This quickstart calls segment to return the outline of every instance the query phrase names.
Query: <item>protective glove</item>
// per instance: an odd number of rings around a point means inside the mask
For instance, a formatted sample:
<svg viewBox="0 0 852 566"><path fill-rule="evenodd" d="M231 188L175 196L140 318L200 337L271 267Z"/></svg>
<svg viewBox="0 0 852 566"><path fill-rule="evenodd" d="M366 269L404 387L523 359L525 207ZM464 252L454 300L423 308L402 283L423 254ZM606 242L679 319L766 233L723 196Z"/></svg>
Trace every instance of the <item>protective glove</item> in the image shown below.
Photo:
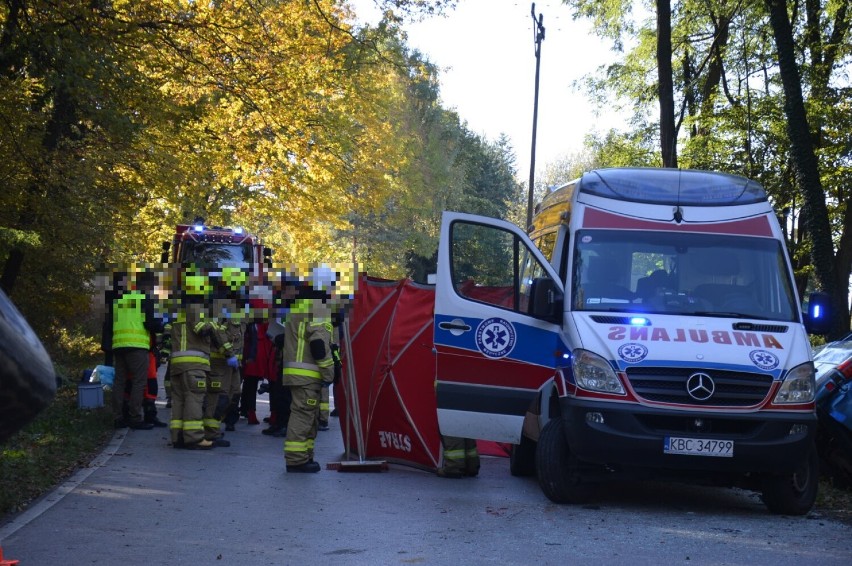
<svg viewBox="0 0 852 566"><path fill-rule="evenodd" d="M236 356L232 356L227 359L227 365L232 368L239 368L240 363L237 357Z"/></svg>

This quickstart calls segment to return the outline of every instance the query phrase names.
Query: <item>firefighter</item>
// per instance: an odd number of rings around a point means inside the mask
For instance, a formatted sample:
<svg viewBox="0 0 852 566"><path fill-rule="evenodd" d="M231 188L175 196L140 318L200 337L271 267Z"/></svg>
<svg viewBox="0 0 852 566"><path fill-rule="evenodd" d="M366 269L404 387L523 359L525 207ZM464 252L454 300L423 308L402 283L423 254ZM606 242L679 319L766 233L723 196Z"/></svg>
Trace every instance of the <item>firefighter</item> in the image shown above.
<svg viewBox="0 0 852 566"><path fill-rule="evenodd" d="M330 403L330 391L331 387L327 386L322 388L322 394L318 419L318 431L329 431ZM330 348L334 366L334 379L332 384L336 387L339 382L342 372L342 363L339 344L331 341ZM339 312L332 315L332 326L334 330L338 330L340 314Z"/></svg>
<svg viewBox="0 0 852 566"><path fill-rule="evenodd" d="M442 435L443 459L443 465L437 472L438 477L451 478L461 478L465 476L474 477L478 475L480 467L480 460L475 439L446 436Z"/></svg>
<svg viewBox="0 0 852 566"><path fill-rule="evenodd" d="M240 388L239 362L242 357L244 335L246 326L237 296L245 282L245 274L237 268L223 268L220 290L223 295L218 302L219 319L218 326L225 339L225 343L217 349L211 352L211 368L208 378L208 388L205 402L204 417L205 439L213 441L216 446L229 446L230 442L222 439L223 434L220 429L220 423L226 421L226 430L234 430L234 425L239 416L237 407L239 402ZM236 363L227 355L233 351Z"/></svg>
<svg viewBox="0 0 852 566"><path fill-rule="evenodd" d="M166 401L165 408L171 408L172 404L171 388L170 369L169 362L171 355L171 330L172 324L171 320L165 320L164 327L163 333L159 337L156 349L159 356L158 365L166 365L163 384Z"/></svg>
<svg viewBox="0 0 852 566"><path fill-rule="evenodd" d="M461 478L465 476L477 477L480 467L480 460L475 439L456 437L441 434L443 466L437 470L437 476L445 478ZM437 389L437 380L434 385Z"/></svg>
<svg viewBox="0 0 852 566"><path fill-rule="evenodd" d="M243 358L244 350L244 343L249 321L249 310L247 290L248 277L246 272L238 268L226 268L223 278L230 298L235 306L235 310L227 319L229 323L228 332L236 354L241 363L233 372L227 388L228 396L228 405L223 419L226 431L233 431L240 417L240 403L242 394L241 371L244 362L253 359L254 352L247 360Z"/></svg>
<svg viewBox="0 0 852 566"><path fill-rule="evenodd" d="M192 274L184 277L182 300L183 304L171 329L170 377L172 392L172 407L170 430L173 448L210 450L215 443L204 438L203 407L210 367L210 354L213 347L222 349L229 366L235 367L239 362L230 349L215 320L205 313L205 297L210 291L210 284L206 275Z"/></svg>
<svg viewBox="0 0 852 566"><path fill-rule="evenodd" d="M144 392L149 366L149 354L152 335L162 330L161 323L155 316L154 299L147 293L153 290L155 277L149 272L143 271L139 273L129 273L125 291L113 302L111 347L115 369L115 377L112 402L115 428L129 427L133 429L146 430L153 428L153 424L144 422L142 411ZM124 392L128 379L132 382L128 403L126 419L123 412Z"/></svg>
<svg viewBox="0 0 852 566"><path fill-rule="evenodd" d="M342 360L340 346L343 336L343 326L345 315L345 298L342 305L341 303L332 315L332 324L335 338L333 337L331 345L332 356L334 363L334 379L333 384L335 400L343 398L342 392L339 389L342 376ZM326 423L327 428L327 417L339 417L339 411L336 404L334 409L327 413Z"/></svg>
<svg viewBox="0 0 852 566"><path fill-rule="evenodd" d="M284 324L283 365L283 384L290 389L292 399L284 449L287 472L315 473L321 470L320 466L313 458L319 411L323 388L330 385L334 378L333 360L330 346L332 333L331 315L328 292L335 282L327 267L322 266L314 269L312 276L313 293L298 299L292 305Z"/></svg>

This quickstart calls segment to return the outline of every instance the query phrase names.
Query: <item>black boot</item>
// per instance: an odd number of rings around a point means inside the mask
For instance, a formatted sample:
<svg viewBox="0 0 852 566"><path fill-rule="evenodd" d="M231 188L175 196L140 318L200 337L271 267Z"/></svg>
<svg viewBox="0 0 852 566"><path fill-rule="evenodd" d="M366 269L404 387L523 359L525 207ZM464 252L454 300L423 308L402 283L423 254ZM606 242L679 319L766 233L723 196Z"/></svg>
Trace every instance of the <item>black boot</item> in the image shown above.
<svg viewBox="0 0 852 566"><path fill-rule="evenodd" d="M321 471L321 466L316 461L310 461L300 465L286 465L286 471L289 473L315 473Z"/></svg>
<svg viewBox="0 0 852 566"><path fill-rule="evenodd" d="M144 423L151 423L154 427L164 427L169 426L164 422L159 420L157 416L157 409L154 401L146 399L143 404Z"/></svg>

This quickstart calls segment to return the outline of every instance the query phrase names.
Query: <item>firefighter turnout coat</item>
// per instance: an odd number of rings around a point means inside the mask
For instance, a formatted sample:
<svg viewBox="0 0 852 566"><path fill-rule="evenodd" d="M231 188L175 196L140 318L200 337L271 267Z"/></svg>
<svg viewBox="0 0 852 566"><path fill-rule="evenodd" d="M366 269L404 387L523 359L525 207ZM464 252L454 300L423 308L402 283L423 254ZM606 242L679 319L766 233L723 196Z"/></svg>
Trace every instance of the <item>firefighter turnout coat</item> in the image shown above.
<svg viewBox="0 0 852 566"><path fill-rule="evenodd" d="M286 464L290 466L298 466L313 460L314 444L317 432L317 423L322 387L331 384L334 378L334 363L330 346L332 333L331 315L327 305L319 300L302 299L295 302L285 320L283 352L283 385L290 387L292 394L291 411L284 448Z"/></svg>

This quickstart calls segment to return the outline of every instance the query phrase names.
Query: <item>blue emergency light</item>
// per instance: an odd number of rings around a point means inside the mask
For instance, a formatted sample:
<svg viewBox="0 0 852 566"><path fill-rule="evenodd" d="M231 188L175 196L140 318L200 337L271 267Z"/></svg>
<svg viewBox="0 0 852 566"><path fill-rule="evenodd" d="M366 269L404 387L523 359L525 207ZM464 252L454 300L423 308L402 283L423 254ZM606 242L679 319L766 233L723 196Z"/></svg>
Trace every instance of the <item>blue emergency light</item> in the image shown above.
<svg viewBox="0 0 852 566"><path fill-rule="evenodd" d="M831 296L823 292L814 292L809 295L807 312L805 316L806 328L809 334L828 334L834 322L834 316L831 304Z"/></svg>
<svg viewBox="0 0 852 566"><path fill-rule="evenodd" d="M631 325L640 326L646 326L650 325L650 320L644 317L631 317L630 319L630 323Z"/></svg>

